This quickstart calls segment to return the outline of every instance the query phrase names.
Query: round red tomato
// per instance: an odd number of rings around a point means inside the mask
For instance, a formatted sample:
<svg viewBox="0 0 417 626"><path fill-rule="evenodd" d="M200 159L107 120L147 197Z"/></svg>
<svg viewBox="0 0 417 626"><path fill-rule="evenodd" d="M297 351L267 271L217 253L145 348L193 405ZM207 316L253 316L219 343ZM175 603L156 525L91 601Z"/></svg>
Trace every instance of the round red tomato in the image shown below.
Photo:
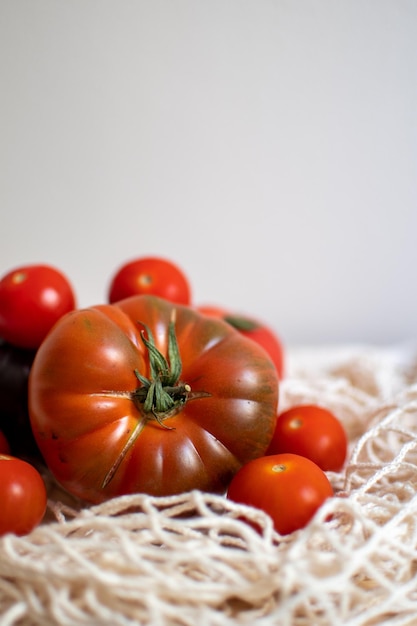
<svg viewBox="0 0 417 626"><path fill-rule="evenodd" d="M207 306L200 306L196 308L203 314L222 319L244 335L256 342L264 348L272 360L276 368L280 381L284 376L284 351L282 343L276 333L264 323L251 317L244 315L231 313L219 307Z"/></svg>
<svg viewBox="0 0 417 626"><path fill-rule="evenodd" d="M63 315L75 308L75 296L68 278L55 268L45 265L29 265L17 268L4 275L0 282L0 337L11 344L19 347L36 349L54 324Z"/></svg>
<svg viewBox="0 0 417 626"><path fill-rule="evenodd" d="M234 474L246 461L264 454L271 440L275 425L278 394L278 381L274 367L261 348L222 322L201 315L193 309L152 296L134 296L112 305L101 305L69 314L59 321L37 352L29 377L29 413L34 434L45 461L59 482L70 492L88 501L98 502L117 495L140 492L156 495L167 495L197 489L223 493Z"/></svg>
<svg viewBox="0 0 417 626"><path fill-rule="evenodd" d="M230 500L260 509L267 513L273 520L275 529L283 536L294 531L305 527L326 499L333 496L333 489L326 475L317 465L307 458L290 453L261 457L246 464L237 472L230 484L227 495Z"/></svg>
<svg viewBox="0 0 417 626"><path fill-rule="evenodd" d="M108 302L113 303L134 295L154 295L178 304L189 305L191 300L191 293L189 281L181 269L171 261L155 257L143 257L131 261L123 265L112 278L109 290Z"/></svg>
<svg viewBox="0 0 417 626"><path fill-rule="evenodd" d="M334 414L322 407L315 405L300 405L295 406L279 415L277 421L274 435L267 454L290 452L304 456L312 460L324 471L341 471L347 455L348 440L344 427Z"/></svg>
<svg viewBox="0 0 417 626"><path fill-rule="evenodd" d="M11 456L2 454L0 458L0 536L10 532L19 535L25 535L34 529L43 519L47 504L47 495L44 481L36 468L27 462Z"/></svg>
<svg viewBox="0 0 417 626"><path fill-rule="evenodd" d="M7 439L3 433L4 432L0 431L0 454L10 454L10 447Z"/></svg>

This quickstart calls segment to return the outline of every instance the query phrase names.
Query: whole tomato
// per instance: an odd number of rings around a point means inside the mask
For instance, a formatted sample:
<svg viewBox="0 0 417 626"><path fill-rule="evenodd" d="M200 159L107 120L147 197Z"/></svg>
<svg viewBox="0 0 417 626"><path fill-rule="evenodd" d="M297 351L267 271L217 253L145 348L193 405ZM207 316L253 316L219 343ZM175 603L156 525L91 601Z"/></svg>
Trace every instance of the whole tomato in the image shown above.
<svg viewBox="0 0 417 626"><path fill-rule="evenodd" d="M47 504L47 495L44 482L38 470L26 461L8 455L0 454L0 536L10 532L19 535L24 535L32 531L43 519Z"/></svg>
<svg viewBox="0 0 417 626"><path fill-rule="evenodd" d="M281 413L278 417L273 438L266 454L273 454L289 452L304 456L312 460L324 471L341 471L347 455L348 439L343 425L331 411L320 406L314 405L297 405Z"/></svg>
<svg viewBox="0 0 417 626"><path fill-rule="evenodd" d="M191 289L188 279L184 273L176 264L169 260L156 257L142 257L130 261L121 266L111 280L109 289L108 302L113 303L134 295L154 295L178 304L189 305L191 300Z"/></svg>
<svg viewBox="0 0 417 626"><path fill-rule="evenodd" d="M274 366L259 346L241 335L224 322L203 316L194 310L153 296L133 296L114 305L102 305L70 313L59 321L38 350L29 378L29 412L34 435L45 460L55 477L69 491L86 501L99 502L117 495L141 492L156 495L168 495L196 489L223 493L232 477L242 464L265 453L274 431L278 396L278 380Z"/></svg>
<svg viewBox="0 0 417 626"><path fill-rule="evenodd" d="M334 495L332 487L325 473L312 461L304 457L288 453L261 457L246 464L237 472L230 484L227 495L230 500L260 509L269 514L273 521L276 531L282 535L288 534L305 527L325 500Z"/></svg>
<svg viewBox="0 0 417 626"><path fill-rule="evenodd" d="M16 346L31 349L36 349L54 324L61 316L75 308L75 296L71 285L67 277L61 272L53 267L46 265L29 265L16 268L4 275L0 281L0 336L6 341Z"/></svg>
<svg viewBox="0 0 417 626"><path fill-rule="evenodd" d="M222 319L244 335L256 342L264 348L274 363L280 380L284 378L284 349L281 341L277 334L264 323L250 316L229 312L222 308L214 306L204 305L196 307L199 312L212 317Z"/></svg>

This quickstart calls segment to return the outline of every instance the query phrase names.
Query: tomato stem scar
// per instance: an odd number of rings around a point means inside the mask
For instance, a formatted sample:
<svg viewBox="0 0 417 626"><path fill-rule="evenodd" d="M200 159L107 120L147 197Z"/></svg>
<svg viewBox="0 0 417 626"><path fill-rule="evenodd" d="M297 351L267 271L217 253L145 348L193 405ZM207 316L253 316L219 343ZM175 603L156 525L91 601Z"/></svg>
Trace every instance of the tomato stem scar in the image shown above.
<svg viewBox="0 0 417 626"><path fill-rule="evenodd" d="M21 271L17 272L13 275L12 280L13 283L18 284L24 282L27 278L27 274L24 272Z"/></svg>
<svg viewBox="0 0 417 626"><path fill-rule="evenodd" d="M281 473L285 471L287 469L285 464L277 464L273 466L272 467L272 471L276 473Z"/></svg>

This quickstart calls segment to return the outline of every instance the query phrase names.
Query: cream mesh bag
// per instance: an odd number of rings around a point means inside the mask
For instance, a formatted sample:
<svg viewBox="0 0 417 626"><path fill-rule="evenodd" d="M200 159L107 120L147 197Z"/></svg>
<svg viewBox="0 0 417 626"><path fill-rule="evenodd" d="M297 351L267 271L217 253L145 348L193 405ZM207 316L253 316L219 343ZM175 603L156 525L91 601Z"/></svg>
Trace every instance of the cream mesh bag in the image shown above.
<svg viewBox="0 0 417 626"><path fill-rule="evenodd" d="M325 503L308 527L282 539L274 532L269 518L257 510L245 508L245 514L263 528L260 534L239 519L243 508L220 497L197 492L168 498L153 498L141 495L118 498L98 506L82 509L46 476L50 495L47 519L27 537L4 536L0 541L0 625L117 625L228 626L242 625L319 626L417 625L417 369L403 351L362 348L330 351L289 351L288 376L281 386L280 411L300 402L316 402L333 410L343 422L350 438L350 460L341 474L329 474L337 496Z"/></svg>

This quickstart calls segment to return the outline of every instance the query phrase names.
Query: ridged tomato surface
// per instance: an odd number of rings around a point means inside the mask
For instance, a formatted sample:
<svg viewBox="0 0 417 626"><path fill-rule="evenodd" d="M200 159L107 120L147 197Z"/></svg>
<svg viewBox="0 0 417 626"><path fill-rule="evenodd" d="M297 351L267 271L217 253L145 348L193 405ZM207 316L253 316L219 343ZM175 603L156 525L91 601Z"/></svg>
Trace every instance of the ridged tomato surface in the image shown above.
<svg viewBox="0 0 417 626"><path fill-rule="evenodd" d="M168 495L195 489L224 492L233 475L245 463L264 454L271 440L276 421L278 394L278 378L273 363L256 343L244 337L225 322L208 318L189 308L154 296L134 296L112 305L101 305L71 313L61 319L38 350L29 378L29 412L34 435L47 464L59 482L72 493L89 501L98 502L116 495L141 492L157 495ZM154 344L158 356L151 357L146 342ZM161 410L168 393L173 404Z"/></svg>

